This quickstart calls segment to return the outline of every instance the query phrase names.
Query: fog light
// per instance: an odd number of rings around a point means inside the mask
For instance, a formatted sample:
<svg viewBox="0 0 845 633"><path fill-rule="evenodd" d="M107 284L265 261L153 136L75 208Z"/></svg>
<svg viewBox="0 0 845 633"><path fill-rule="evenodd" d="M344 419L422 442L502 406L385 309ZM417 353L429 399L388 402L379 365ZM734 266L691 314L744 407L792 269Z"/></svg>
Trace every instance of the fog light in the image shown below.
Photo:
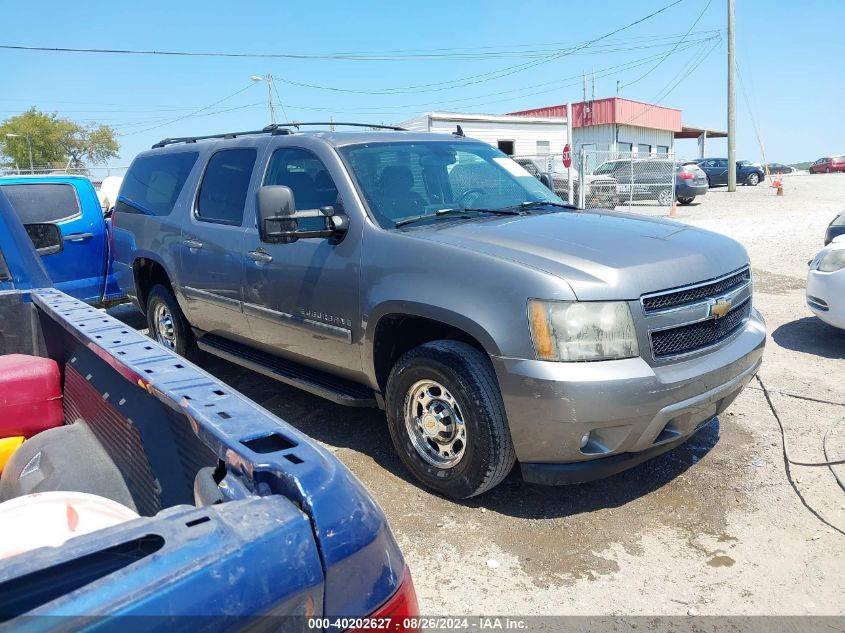
<svg viewBox="0 0 845 633"><path fill-rule="evenodd" d="M579 448L582 449L586 447L590 440L590 432L584 434L581 439Z"/></svg>

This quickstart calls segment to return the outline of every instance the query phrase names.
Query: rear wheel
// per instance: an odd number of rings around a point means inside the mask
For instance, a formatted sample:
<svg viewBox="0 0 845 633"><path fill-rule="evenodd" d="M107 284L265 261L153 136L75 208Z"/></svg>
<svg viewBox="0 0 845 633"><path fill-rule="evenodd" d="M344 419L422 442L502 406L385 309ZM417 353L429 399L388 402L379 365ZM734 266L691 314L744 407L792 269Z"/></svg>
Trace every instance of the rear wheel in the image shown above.
<svg viewBox="0 0 845 633"><path fill-rule="evenodd" d="M658 192L657 201L660 206L670 206L672 203L672 193L670 189L663 189Z"/></svg>
<svg viewBox="0 0 845 633"><path fill-rule="evenodd" d="M826 167L825 169L825 173L829 174L830 172L831 174L831 170L830 167Z"/></svg>
<svg viewBox="0 0 845 633"><path fill-rule="evenodd" d="M386 407L389 430L395 448L406 468L426 486L448 497L462 499L483 493L500 483L513 467L515 455L497 379L490 360L476 348L461 342L442 340L422 345L408 352L399 359L391 372L386 389Z"/></svg>
<svg viewBox="0 0 845 633"><path fill-rule="evenodd" d="M746 182L748 186L757 186L760 181L760 176L756 173L752 173L747 176Z"/></svg>
<svg viewBox="0 0 845 633"><path fill-rule="evenodd" d="M695 197L696 196L691 196L693 197L686 197L678 198L678 202L682 205L689 205L694 201Z"/></svg>
<svg viewBox="0 0 845 633"><path fill-rule="evenodd" d="M195 342L193 334L175 298L167 287L159 284L153 287L146 300L146 310L149 336L165 347L183 356L187 356L195 350Z"/></svg>

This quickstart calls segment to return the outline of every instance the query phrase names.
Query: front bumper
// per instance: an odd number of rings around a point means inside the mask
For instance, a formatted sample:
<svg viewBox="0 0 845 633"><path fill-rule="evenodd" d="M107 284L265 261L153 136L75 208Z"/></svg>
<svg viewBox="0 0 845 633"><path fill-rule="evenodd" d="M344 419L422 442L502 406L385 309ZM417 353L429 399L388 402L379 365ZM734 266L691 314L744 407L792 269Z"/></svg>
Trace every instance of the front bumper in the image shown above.
<svg viewBox="0 0 845 633"><path fill-rule="evenodd" d="M517 457L526 481L550 484L580 483L614 474L672 448L686 440L708 421L728 407L760 368L765 341L765 325L758 312L754 309L743 329L720 347L708 353L679 362L652 366L641 358L590 363L562 363L494 357L493 361L502 393Z"/></svg>
<svg viewBox="0 0 845 633"><path fill-rule="evenodd" d="M845 329L845 269L833 272L823 272L816 270L809 270L806 287L806 301L809 308L818 318L834 327Z"/></svg>

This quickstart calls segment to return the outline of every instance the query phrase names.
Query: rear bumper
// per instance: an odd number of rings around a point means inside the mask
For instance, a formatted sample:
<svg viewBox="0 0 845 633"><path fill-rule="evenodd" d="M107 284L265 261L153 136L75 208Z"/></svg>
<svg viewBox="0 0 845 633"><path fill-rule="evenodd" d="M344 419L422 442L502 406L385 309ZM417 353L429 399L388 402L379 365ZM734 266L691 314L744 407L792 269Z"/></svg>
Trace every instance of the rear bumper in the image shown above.
<svg viewBox="0 0 845 633"><path fill-rule="evenodd" d="M681 181L685 184L676 183L676 197L681 198L690 198L705 195L708 191L709 188L705 180L704 184L696 185L686 184L686 181Z"/></svg>
<svg viewBox="0 0 845 633"><path fill-rule="evenodd" d="M626 469L675 446L687 439L707 421L727 408L760 368L765 341L765 326L758 312L752 310L752 315L741 331L720 348L700 356L671 364L652 366L641 358L591 363L561 363L493 357L518 460L527 480L545 483L576 483L598 478Z"/></svg>

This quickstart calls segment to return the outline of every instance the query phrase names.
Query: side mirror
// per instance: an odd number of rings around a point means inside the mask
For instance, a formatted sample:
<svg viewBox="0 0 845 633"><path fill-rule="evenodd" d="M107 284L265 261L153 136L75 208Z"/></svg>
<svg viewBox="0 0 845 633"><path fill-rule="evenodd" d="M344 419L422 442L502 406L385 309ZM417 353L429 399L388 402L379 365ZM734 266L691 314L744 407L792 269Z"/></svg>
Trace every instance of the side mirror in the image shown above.
<svg viewBox="0 0 845 633"><path fill-rule="evenodd" d="M551 177L546 173L540 173L539 178L540 182L550 190L553 190L553 183Z"/></svg>
<svg viewBox="0 0 845 633"><path fill-rule="evenodd" d="M336 238L347 231L347 221L345 216L336 214L333 206L327 206L317 209L297 211L293 192L289 187L278 185L267 185L258 189L258 208L259 230L262 241L269 243L292 243L299 239L316 238ZM300 230L299 221L308 218L320 218L324 221L322 227L317 229Z"/></svg>
<svg viewBox="0 0 845 633"><path fill-rule="evenodd" d="M64 241L59 227L54 224L44 223L42 224L26 224L25 228L37 252L41 256L45 256L57 253L63 250Z"/></svg>

